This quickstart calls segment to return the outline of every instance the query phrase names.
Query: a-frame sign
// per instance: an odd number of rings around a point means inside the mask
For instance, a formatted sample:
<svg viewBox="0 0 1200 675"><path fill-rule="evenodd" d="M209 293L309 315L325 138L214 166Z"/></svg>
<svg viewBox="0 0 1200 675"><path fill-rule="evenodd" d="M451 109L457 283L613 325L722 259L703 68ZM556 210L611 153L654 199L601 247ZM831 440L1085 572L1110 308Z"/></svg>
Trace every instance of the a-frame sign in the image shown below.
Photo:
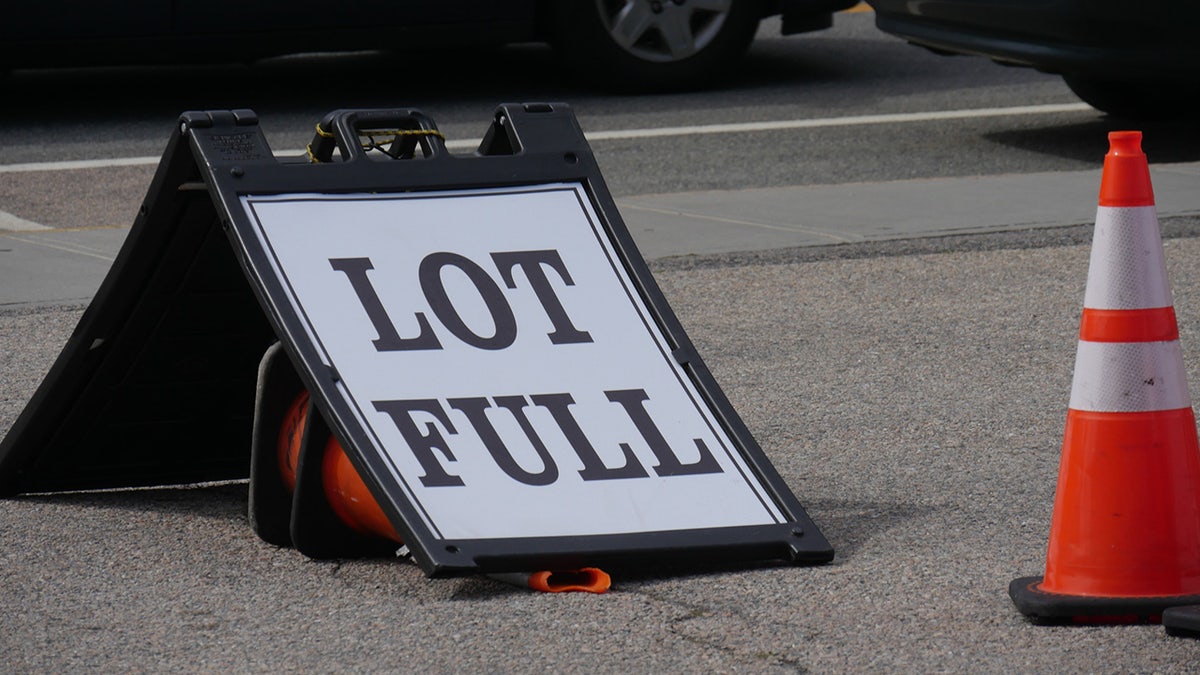
<svg viewBox="0 0 1200 675"><path fill-rule="evenodd" d="M0 445L0 494L173 484L251 477L250 521L263 538L322 558L371 549L337 529L319 494L321 458L330 435L338 441L399 536L428 575L630 565L673 560L824 562L833 551L739 419L672 313L620 218L572 111L564 104L500 105L476 153L449 154L432 120L416 110L339 110L321 120L307 157L276 158L250 110L191 112L181 115L136 222L110 273L42 385ZM306 389L311 400L293 488L286 490L277 474L276 442L289 404Z"/></svg>

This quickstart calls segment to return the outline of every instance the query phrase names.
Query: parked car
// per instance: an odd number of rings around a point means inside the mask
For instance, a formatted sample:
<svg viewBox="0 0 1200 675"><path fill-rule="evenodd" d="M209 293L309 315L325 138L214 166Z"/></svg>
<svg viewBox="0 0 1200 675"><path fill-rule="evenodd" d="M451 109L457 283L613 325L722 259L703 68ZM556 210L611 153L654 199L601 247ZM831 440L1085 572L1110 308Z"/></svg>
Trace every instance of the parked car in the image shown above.
<svg viewBox="0 0 1200 675"><path fill-rule="evenodd" d="M1133 118L1164 117L1195 113L1190 110L1200 99L1200 43L1195 36L1200 24L1200 4L1162 0L1144 0L1134 3L1117 0L867 0L874 10L878 29L941 54L966 54L986 56L1004 65L1026 66L1062 76L1073 92L1091 106L1117 116Z"/></svg>
<svg viewBox="0 0 1200 675"><path fill-rule="evenodd" d="M236 62L292 53L451 47L537 42L552 43L572 67L589 80L620 90L676 89L701 86L730 71L749 46L762 18L782 15L784 35L831 27L833 12L854 5L857 0L455 0L340 0L333 3L315 0L130 0L102 3L84 0L40 0L6 13L0 24L0 69L104 65Z"/></svg>

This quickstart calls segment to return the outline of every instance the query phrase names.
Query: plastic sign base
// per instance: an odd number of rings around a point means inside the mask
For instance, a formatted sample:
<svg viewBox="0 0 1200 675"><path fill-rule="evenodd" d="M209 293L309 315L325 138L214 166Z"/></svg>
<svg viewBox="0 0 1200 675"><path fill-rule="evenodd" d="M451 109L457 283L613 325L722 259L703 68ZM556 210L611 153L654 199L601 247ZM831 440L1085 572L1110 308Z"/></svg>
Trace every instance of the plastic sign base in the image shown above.
<svg viewBox="0 0 1200 675"><path fill-rule="evenodd" d="M0 488L7 492L172 483L251 475L251 523L263 539L321 557L379 553L381 544L343 530L321 493L321 457L330 438L336 439L412 555L428 574L617 567L660 560L827 562L834 552L742 424L669 308L617 212L574 116L564 104L501 105L474 155L449 155L432 120L415 110L340 110L323 119L306 158L276 159L250 111L185 113L173 135L143 210L109 277L46 381L0 448ZM277 439L288 405L304 390L311 397L292 488L284 488L276 471Z"/></svg>

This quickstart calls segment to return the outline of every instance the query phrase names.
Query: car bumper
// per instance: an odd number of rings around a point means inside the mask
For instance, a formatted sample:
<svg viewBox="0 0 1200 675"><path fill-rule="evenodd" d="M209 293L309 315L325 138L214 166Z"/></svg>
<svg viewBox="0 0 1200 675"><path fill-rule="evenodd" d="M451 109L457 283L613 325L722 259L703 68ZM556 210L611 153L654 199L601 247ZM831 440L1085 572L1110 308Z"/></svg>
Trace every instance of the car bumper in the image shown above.
<svg viewBox="0 0 1200 675"><path fill-rule="evenodd" d="M782 34L787 35L824 29L832 26L832 14L850 8L858 4L859 0L778 0L778 4L770 5L769 12L781 14L782 18Z"/></svg>
<svg viewBox="0 0 1200 675"><path fill-rule="evenodd" d="M1032 67L1049 72L1105 79L1200 79L1200 51L1194 34L1200 25L1200 8L1186 3L1144 0L1133 9L1127 2L1040 0L868 0L875 10L878 29L941 52L982 55L1003 63Z"/></svg>

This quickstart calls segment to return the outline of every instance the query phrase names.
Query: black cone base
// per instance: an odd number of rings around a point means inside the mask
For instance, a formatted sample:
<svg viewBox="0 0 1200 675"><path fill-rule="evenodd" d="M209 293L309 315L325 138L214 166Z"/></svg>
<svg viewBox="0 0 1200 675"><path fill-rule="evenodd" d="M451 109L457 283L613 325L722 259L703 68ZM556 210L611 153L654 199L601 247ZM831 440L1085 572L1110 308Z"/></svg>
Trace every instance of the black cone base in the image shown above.
<svg viewBox="0 0 1200 675"><path fill-rule="evenodd" d="M1164 611L1162 615L1162 624L1169 635L1184 637L1200 638L1200 605L1175 606Z"/></svg>
<svg viewBox="0 0 1200 675"><path fill-rule="evenodd" d="M1164 612L1170 608L1187 605L1200 605L1200 595L1133 597L1080 596L1051 593L1039 590L1043 577L1022 577L1010 582L1009 594L1019 611L1035 623L1044 624L1155 624L1163 622Z"/></svg>

